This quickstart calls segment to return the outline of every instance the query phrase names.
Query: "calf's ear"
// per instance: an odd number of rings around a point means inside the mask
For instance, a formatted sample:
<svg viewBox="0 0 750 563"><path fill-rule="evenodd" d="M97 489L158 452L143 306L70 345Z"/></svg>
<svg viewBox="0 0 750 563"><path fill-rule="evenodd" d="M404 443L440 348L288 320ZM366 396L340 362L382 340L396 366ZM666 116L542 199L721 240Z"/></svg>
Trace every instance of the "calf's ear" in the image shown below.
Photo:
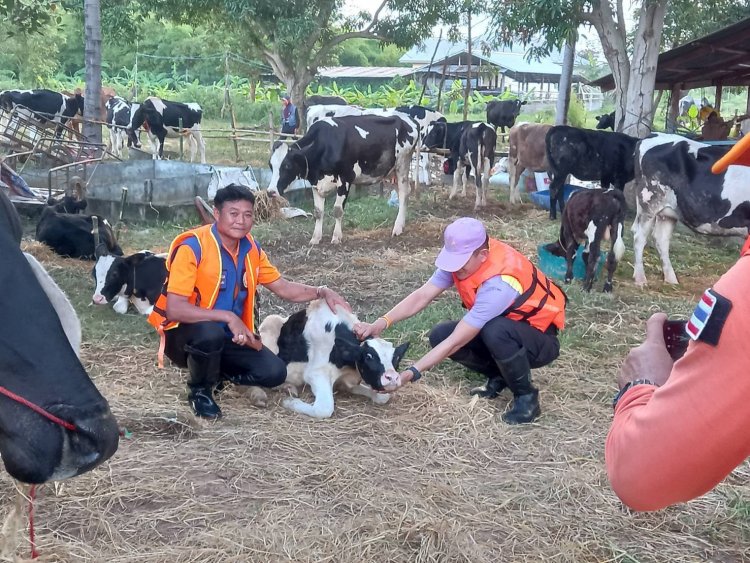
<svg viewBox="0 0 750 563"><path fill-rule="evenodd" d="M397 347L394 352L392 364L393 364L394 369L398 370L399 363L403 358L410 345L410 342L405 342Z"/></svg>
<svg viewBox="0 0 750 563"><path fill-rule="evenodd" d="M339 352L341 359L347 362L356 362L361 358L362 351L360 343L356 338L353 333L346 335L336 335L334 344Z"/></svg>

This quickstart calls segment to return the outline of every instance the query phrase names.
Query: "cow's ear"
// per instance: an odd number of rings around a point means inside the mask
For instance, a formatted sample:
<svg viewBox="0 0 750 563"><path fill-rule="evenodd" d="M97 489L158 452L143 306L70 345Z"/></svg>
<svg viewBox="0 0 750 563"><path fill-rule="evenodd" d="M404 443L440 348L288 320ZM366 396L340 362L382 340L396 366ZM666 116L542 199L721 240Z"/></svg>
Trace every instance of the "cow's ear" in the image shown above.
<svg viewBox="0 0 750 563"><path fill-rule="evenodd" d="M392 362L394 369L398 371L398 367L400 362L403 358L410 345L410 342L405 342L397 347L394 352L393 358Z"/></svg>
<svg viewBox="0 0 750 563"><path fill-rule="evenodd" d="M352 332L347 334L336 334L334 344L337 349L342 360L347 363L356 363L360 358L362 354L362 348L360 343Z"/></svg>
<svg viewBox="0 0 750 563"><path fill-rule="evenodd" d="M106 242L101 242L96 246L95 251L95 258L97 259L103 256L109 255L108 247Z"/></svg>

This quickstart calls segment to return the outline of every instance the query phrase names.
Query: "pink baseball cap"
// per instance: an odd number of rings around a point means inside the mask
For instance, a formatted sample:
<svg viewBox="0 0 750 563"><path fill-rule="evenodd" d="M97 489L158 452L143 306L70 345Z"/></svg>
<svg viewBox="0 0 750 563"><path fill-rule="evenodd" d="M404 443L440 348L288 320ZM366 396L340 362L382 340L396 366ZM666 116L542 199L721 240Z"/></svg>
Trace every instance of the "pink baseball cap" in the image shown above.
<svg viewBox="0 0 750 563"><path fill-rule="evenodd" d="M461 269L471 257L474 251L481 247L487 240L486 230L482 222L474 218L464 217L453 222L444 230L444 245L435 262L436 267L448 272L455 272Z"/></svg>

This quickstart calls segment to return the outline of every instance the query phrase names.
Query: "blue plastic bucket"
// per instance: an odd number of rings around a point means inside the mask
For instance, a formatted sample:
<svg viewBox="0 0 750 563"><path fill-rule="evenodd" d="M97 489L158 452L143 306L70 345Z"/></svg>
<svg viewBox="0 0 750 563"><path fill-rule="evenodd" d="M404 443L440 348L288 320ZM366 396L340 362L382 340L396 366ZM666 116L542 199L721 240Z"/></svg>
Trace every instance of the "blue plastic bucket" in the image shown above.
<svg viewBox="0 0 750 563"><path fill-rule="evenodd" d="M545 249L546 244L542 244L537 247L538 259L538 267L548 276L560 280L564 280L567 268L566 259L552 254ZM580 245L574 258L573 265L573 275L575 279L584 280L586 267L582 257L584 245ZM608 251L601 251L594 275L598 278L600 275L607 257Z"/></svg>
<svg viewBox="0 0 750 563"><path fill-rule="evenodd" d="M539 207L549 210L550 208L550 197L549 190L541 190L543 191L532 192L528 194L533 203ZM567 202L571 195L575 192L581 189L586 189L579 186L574 186L566 183L563 188L564 202Z"/></svg>

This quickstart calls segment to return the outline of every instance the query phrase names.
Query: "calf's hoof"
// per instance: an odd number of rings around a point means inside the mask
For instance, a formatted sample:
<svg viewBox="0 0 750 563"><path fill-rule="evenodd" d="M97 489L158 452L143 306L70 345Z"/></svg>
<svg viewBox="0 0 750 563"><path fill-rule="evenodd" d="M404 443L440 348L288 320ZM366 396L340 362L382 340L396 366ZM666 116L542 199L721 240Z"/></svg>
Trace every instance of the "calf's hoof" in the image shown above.
<svg viewBox="0 0 750 563"><path fill-rule="evenodd" d="M605 282L604 286L603 287L603 292L607 293L611 293L613 289L612 283L610 282Z"/></svg>
<svg viewBox="0 0 750 563"><path fill-rule="evenodd" d="M496 391L490 390L485 386L479 386L472 388L468 393L473 396L479 396L484 398L491 399L495 398L499 395Z"/></svg>
<svg viewBox="0 0 750 563"><path fill-rule="evenodd" d="M566 276L564 279L564 283L566 284L570 284L572 281L572 277L570 277Z"/></svg>
<svg viewBox="0 0 750 563"><path fill-rule="evenodd" d="M290 397L296 397L300 396L298 390L296 386L290 383L284 383L277 388L282 393L286 394Z"/></svg>
<svg viewBox="0 0 750 563"><path fill-rule="evenodd" d="M253 386L248 388L247 393L251 406L252 405L259 408L267 408L268 398L266 392L262 388Z"/></svg>

